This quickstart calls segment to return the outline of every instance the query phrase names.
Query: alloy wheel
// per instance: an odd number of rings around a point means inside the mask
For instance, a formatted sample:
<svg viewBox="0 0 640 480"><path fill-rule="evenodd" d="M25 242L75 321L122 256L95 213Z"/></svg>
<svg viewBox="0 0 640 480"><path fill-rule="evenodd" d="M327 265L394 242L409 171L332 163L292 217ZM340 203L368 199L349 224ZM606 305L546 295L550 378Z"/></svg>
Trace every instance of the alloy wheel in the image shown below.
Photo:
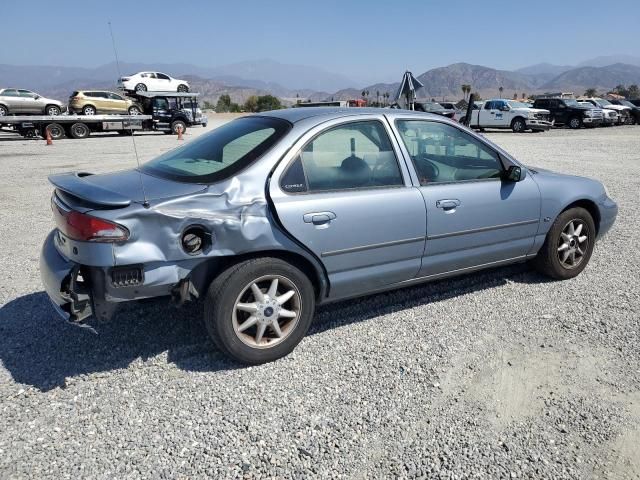
<svg viewBox="0 0 640 480"><path fill-rule="evenodd" d="M268 275L258 278L245 286L235 301L232 316L233 329L238 338L249 347L262 349L270 348L284 341L295 329L299 321L302 308L302 298L298 289L292 281L282 275Z"/></svg>
<svg viewBox="0 0 640 480"><path fill-rule="evenodd" d="M581 219L573 219L566 224L561 233L558 242L557 252L560 263L564 268L569 269L575 268L581 264L588 249L590 241L588 227Z"/></svg>

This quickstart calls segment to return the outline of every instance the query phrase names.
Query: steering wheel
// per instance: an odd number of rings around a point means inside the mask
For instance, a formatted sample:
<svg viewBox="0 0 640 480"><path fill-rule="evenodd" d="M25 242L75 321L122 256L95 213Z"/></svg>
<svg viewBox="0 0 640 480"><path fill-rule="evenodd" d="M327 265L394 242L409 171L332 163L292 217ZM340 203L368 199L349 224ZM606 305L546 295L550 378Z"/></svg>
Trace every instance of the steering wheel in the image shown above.
<svg viewBox="0 0 640 480"><path fill-rule="evenodd" d="M433 181L438 178L440 173L438 167L426 154L421 154L415 157L416 163L416 169L418 172L420 183L423 184Z"/></svg>

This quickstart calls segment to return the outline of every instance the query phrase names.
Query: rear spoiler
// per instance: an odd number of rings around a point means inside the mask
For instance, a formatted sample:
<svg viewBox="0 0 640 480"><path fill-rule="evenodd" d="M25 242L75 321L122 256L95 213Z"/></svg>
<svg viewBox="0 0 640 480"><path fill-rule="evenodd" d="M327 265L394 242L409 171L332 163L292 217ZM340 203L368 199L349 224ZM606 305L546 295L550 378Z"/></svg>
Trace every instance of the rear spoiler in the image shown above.
<svg viewBox="0 0 640 480"><path fill-rule="evenodd" d="M90 203L110 207L122 208L131 205L131 199L83 179L89 177L93 174L85 172L71 172L60 174L52 175L47 178L57 189Z"/></svg>

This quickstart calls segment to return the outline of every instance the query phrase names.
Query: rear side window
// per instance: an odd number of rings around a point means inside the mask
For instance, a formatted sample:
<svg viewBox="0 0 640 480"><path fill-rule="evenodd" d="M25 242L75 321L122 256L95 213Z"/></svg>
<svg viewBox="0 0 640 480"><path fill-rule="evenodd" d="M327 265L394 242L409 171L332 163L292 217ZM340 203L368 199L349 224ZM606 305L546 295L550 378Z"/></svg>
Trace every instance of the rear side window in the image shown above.
<svg viewBox="0 0 640 480"><path fill-rule="evenodd" d="M383 125L378 121L363 121L350 123L331 128L321 133L305 146L283 176L281 180L281 188L285 191L293 193L307 191L311 192L396 186L403 186L403 181L397 160L387 133Z"/></svg>
<svg viewBox="0 0 640 480"><path fill-rule="evenodd" d="M17 97L18 95L18 94L17 90L13 89L6 89L2 91L2 95L4 96L8 96Z"/></svg>
<svg viewBox="0 0 640 480"><path fill-rule="evenodd" d="M142 166L142 171L151 175L183 182L202 183L211 183L230 177L256 160L282 139L291 128L291 124L285 120L269 117L252 117L239 118L206 134L178 149L166 153Z"/></svg>

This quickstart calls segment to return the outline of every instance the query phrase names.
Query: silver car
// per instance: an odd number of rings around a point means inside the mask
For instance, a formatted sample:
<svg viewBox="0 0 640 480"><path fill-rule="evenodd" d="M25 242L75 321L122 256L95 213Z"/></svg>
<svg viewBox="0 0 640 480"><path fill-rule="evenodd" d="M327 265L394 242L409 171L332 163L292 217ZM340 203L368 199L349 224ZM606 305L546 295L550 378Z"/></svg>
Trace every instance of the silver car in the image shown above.
<svg viewBox="0 0 640 480"><path fill-rule="evenodd" d="M596 240L607 232L616 218L618 208L599 181L526 167L496 145L455 122L437 115L399 110L311 108L295 108L239 118L135 169L108 174L67 173L49 177L55 189L51 202L57 226L45 240L40 263L42 281L57 311L69 321L81 322L92 316L107 320L121 302L151 297L169 296L178 304L203 298L205 322L210 335L222 350L241 362L257 365L289 354L307 332L318 304L361 296L490 267L531 260L540 271L556 279L574 278L587 266Z"/></svg>
<svg viewBox="0 0 640 480"><path fill-rule="evenodd" d="M22 89L6 88L0 90L0 116L15 114L24 115L22 114L58 115L64 110L64 104L58 100L46 98L32 91Z"/></svg>

